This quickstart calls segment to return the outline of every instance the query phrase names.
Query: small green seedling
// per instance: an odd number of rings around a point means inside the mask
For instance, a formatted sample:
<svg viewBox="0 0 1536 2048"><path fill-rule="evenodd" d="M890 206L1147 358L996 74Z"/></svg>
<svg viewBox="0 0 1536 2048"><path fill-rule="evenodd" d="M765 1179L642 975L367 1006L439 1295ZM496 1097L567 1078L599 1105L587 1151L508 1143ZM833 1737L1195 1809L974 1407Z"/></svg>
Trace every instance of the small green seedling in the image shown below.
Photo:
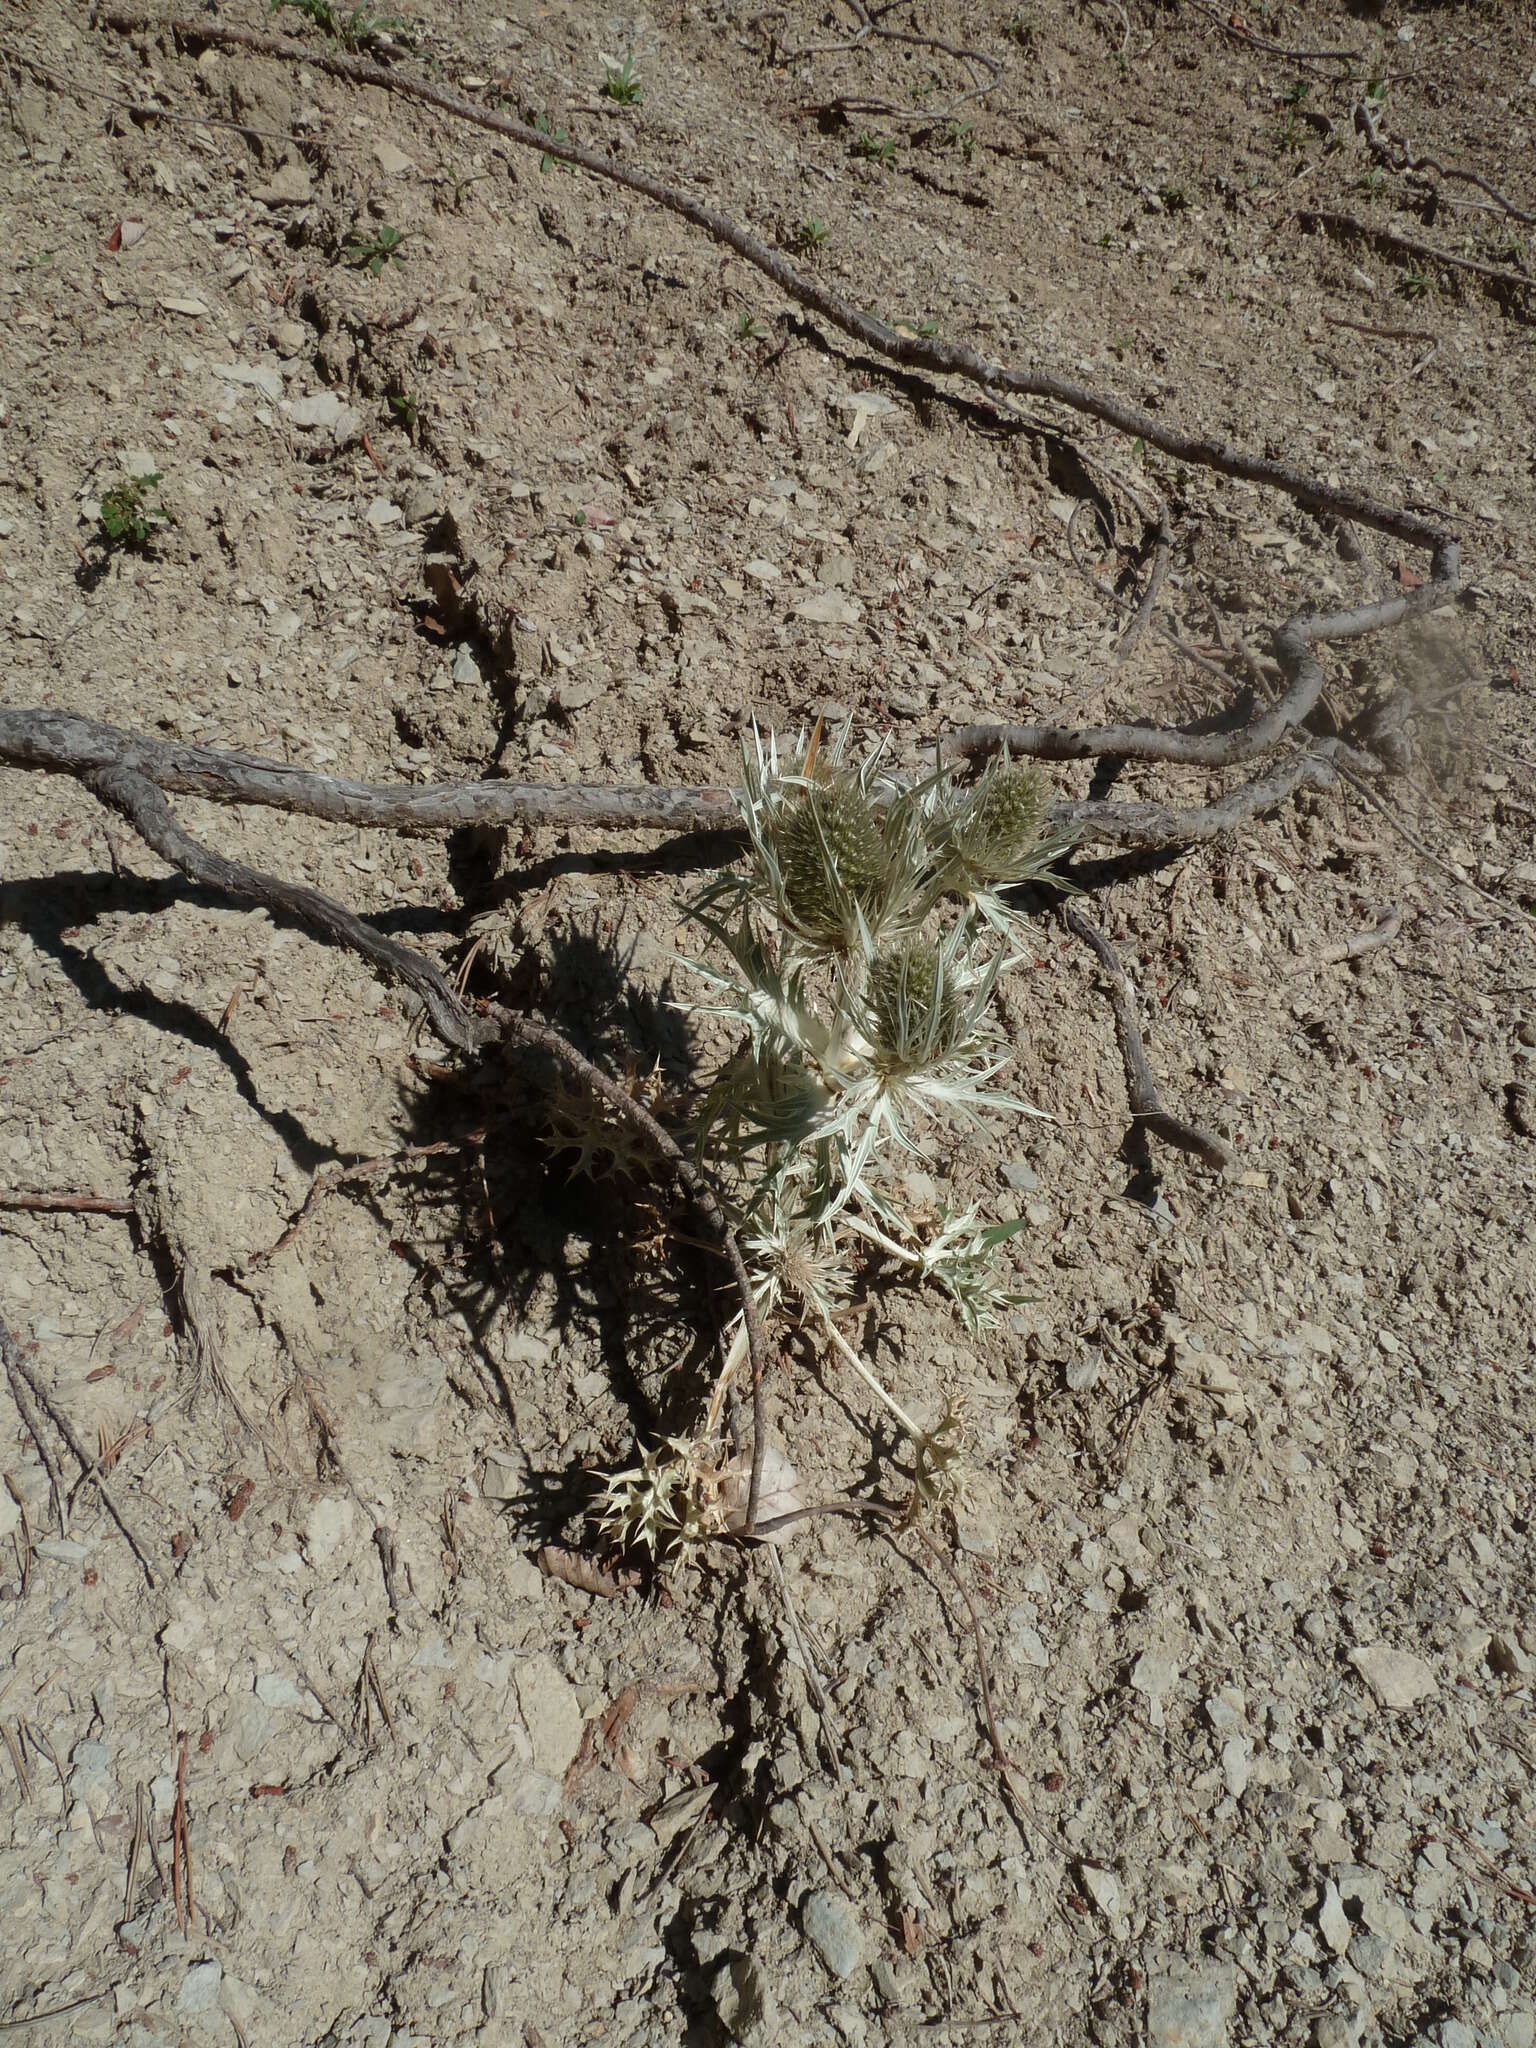
<svg viewBox="0 0 1536 2048"><path fill-rule="evenodd" d="M371 277L378 278L390 263L404 261L402 247L405 237L402 231L386 224L371 236L362 230L354 230L353 235L342 251L342 260L353 267L365 269Z"/></svg>
<svg viewBox="0 0 1536 2048"><path fill-rule="evenodd" d="M416 436L420 412L420 400L408 393L387 393L387 402L396 419L414 442Z"/></svg>
<svg viewBox="0 0 1536 2048"><path fill-rule="evenodd" d="M815 252L825 244L828 238L828 230L819 218L812 218L799 225L795 231L795 242L797 247L806 252Z"/></svg>
<svg viewBox="0 0 1536 2048"><path fill-rule="evenodd" d="M1032 49L1036 43L1037 32L1034 20L1021 12L1015 12L1007 18L1003 31L1006 38L1020 48L1026 50Z"/></svg>
<svg viewBox="0 0 1536 2048"><path fill-rule="evenodd" d="M621 105L634 105L642 102L643 88L633 69L633 53L628 53L620 66L605 60L605 78L599 90L602 95Z"/></svg>
<svg viewBox="0 0 1536 2048"><path fill-rule="evenodd" d="M1398 287L1402 295L1410 299L1419 299L1431 295L1433 288L1433 279L1429 274L1415 267L1410 267L1404 274Z"/></svg>
<svg viewBox="0 0 1536 2048"><path fill-rule="evenodd" d="M358 50L383 37L400 36L411 40L415 33L415 25L402 17L373 13L365 3L347 11L330 0L270 0L269 13L275 14L284 9L292 9L347 50Z"/></svg>
<svg viewBox="0 0 1536 2048"><path fill-rule="evenodd" d="M548 115L541 112L534 116L532 124L536 131L556 144L565 145L569 143L568 133L563 127L555 126ZM559 159L546 152L540 157L540 174L546 174L559 166Z"/></svg>
<svg viewBox="0 0 1536 2048"><path fill-rule="evenodd" d="M1167 213L1172 216L1189 211L1190 202L1187 192L1182 186L1170 184L1162 186L1158 189L1158 195Z"/></svg>
<svg viewBox="0 0 1536 2048"><path fill-rule="evenodd" d="M144 550L158 529L172 523L172 516L158 500L150 503L150 494L156 491L162 479L158 472L150 472L141 476L128 478L104 494L99 505L98 523L103 544L109 552L117 549Z"/></svg>
<svg viewBox="0 0 1536 2048"><path fill-rule="evenodd" d="M887 165L894 163L896 156L896 145L890 138L877 137L867 132L861 132L852 145L851 154L855 159Z"/></svg>
<svg viewBox="0 0 1536 2048"><path fill-rule="evenodd" d="M974 155L975 139L972 124L953 118L948 122L939 139L941 148L956 150L966 163L970 163Z"/></svg>
<svg viewBox="0 0 1536 2048"><path fill-rule="evenodd" d="M892 323L897 329L922 339L935 338L939 330L937 320L930 316L898 316Z"/></svg>
<svg viewBox="0 0 1536 2048"><path fill-rule="evenodd" d="M768 338L768 330L765 324L749 312L743 312L739 317L736 332L737 339L743 341L761 341Z"/></svg>

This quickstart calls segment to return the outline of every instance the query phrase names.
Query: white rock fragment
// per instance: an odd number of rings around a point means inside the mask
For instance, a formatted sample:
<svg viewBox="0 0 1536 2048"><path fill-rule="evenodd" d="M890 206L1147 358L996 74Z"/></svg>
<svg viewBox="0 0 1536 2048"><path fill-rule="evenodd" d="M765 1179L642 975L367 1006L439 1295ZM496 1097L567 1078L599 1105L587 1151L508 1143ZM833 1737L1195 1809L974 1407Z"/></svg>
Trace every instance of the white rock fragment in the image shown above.
<svg viewBox="0 0 1536 2048"><path fill-rule="evenodd" d="M1176 1958L1151 1974L1148 1991L1148 2041L1151 2048L1227 2048L1229 2024L1236 2009L1235 1967L1231 1962L1196 1963Z"/></svg>
<svg viewBox="0 0 1536 2048"><path fill-rule="evenodd" d="M1344 1909L1337 1885L1330 1879L1325 1885L1318 1913L1319 1929L1330 1950L1336 1955L1343 1955L1349 1945L1353 1929Z"/></svg>
<svg viewBox="0 0 1536 2048"><path fill-rule="evenodd" d="M332 1556L351 1531L355 1513L353 1501L349 1495L324 1496L313 1504L306 1520L304 1532L304 1546L311 1564L321 1564Z"/></svg>
<svg viewBox="0 0 1536 2048"><path fill-rule="evenodd" d="M1228 1794L1235 1799L1241 1798L1252 1776L1252 1751L1250 1741L1239 1735L1233 1735L1224 1744L1221 1753L1222 1770Z"/></svg>
<svg viewBox="0 0 1536 2048"><path fill-rule="evenodd" d="M804 1902L801 1918L805 1936L834 1976L841 1980L847 1978L859 1967L864 1955L863 1933L848 1902L835 1892L815 1891Z"/></svg>
<svg viewBox="0 0 1536 2048"><path fill-rule="evenodd" d="M1437 1681L1430 1665L1416 1654L1384 1644L1374 1644L1351 1650L1348 1658L1384 1707L1395 1711L1405 1711L1435 1690Z"/></svg>
<svg viewBox="0 0 1536 2048"><path fill-rule="evenodd" d="M522 1720L532 1747L532 1760L537 1770L560 1780L575 1757L580 1746L584 1717L574 1689L546 1654L537 1654L523 1662L516 1673L515 1683Z"/></svg>
<svg viewBox="0 0 1536 2048"><path fill-rule="evenodd" d="M285 408L290 423L299 430L334 429L344 410L344 402L336 392L323 391L291 401Z"/></svg>
<svg viewBox="0 0 1536 2048"><path fill-rule="evenodd" d="M822 590L808 597L792 608L792 616L808 623L829 626L850 626L857 624L862 615L861 606L835 590Z"/></svg>
<svg viewBox="0 0 1536 2048"><path fill-rule="evenodd" d="M282 374L275 366L228 363L212 365L212 374L229 384L256 389L274 402L281 399L283 388Z"/></svg>
<svg viewBox="0 0 1536 2048"><path fill-rule="evenodd" d="M789 1459L771 1442L765 1446L758 1504L758 1521L764 1524L799 1511L805 1505L797 1473ZM727 1528L738 1531L744 1528L750 1487L750 1460L737 1459L724 1474L722 1500ZM795 1522L782 1530L770 1531L762 1540L781 1545L806 1525Z"/></svg>
<svg viewBox="0 0 1536 2048"><path fill-rule="evenodd" d="M253 196L260 203L271 207L306 204L313 198L313 186L309 172L302 159L291 155L277 170L267 184L256 189Z"/></svg>
<svg viewBox="0 0 1536 2048"><path fill-rule="evenodd" d="M1149 1648L1139 1656L1131 1672L1130 1681L1132 1688L1153 1700L1162 1700L1177 1684L1180 1676L1178 1663L1168 1652Z"/></svg>
<svg viewBox="0 0 1536 2048"><path fill-rule="evenodd" d="M192 2016L209 2011L217 2004L222 1978L222 1966L216 1959L194 1964L188 1971L177 1994L176 2009L182 2016Z"/></svg>

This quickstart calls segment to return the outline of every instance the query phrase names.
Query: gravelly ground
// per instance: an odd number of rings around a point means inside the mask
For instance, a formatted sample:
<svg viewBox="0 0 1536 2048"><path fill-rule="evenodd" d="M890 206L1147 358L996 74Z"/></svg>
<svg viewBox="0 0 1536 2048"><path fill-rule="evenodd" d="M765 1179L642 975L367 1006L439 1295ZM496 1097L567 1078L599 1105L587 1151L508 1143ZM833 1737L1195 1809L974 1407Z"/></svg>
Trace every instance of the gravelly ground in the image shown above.
<svg viewBox="0 0 1536 2048"><path fill-rule="evenodd" d="M539 1573L540 1542L579 1539L592 1482L663 1424L708 1349L693 1274L657 1257L642 1202L573 1184L540 1144L528 1075L444 1070L408 1008L348 958L173 880L74 784L6 773L0 821L0 1186L131 1197L138 1217L0 1213L0 1310L90 1441L120 1446L111 1480L157 1572L153 1590L87 1489L62 1536L32 1437L2 1396L0 1981L26 2039L373 2043L973 2040L1382 2044L1531 2048L1536 1960L1533 1506L1533 600L1530 304L1302 223L1336 213L1507 269L1528 262L1529 230L1463 180L1430 209L1353 134L1354 87L1256 48L1189 3L1119 8L1041 0L1014 15L962 2L898 19L995 60L1000 84L965 101L966 64L922 43L846 41L849 10L429 8L416 63L697 190L775 242L819 221L818 272L853 301L1063 372L1458 524L1470 587L1454 612L1334 670L1335 712L1390 683L1422 691L1414 761L1374 806L1349 789L1305 799L1231 842L1118 877L1094 902L1133 971L1169 1101L1232 1141L1224 1178L1167 1155L1153 1206L1127 1193L1121 1065L1089 961L1050 920L1003 999L1024 1090L1055 1118L935 1147L913 1179L1029 1221L1014 1250L1026 1308L978 1345L923 1298L880 1291L858 1334L911 1402L967 1396L973 1484L948 1543L973 1594L1020 1798L1010 1809L991 1763L968 1619L920 1556L818 1521L782 1557L815 1688L763 1558L684 1563L658 1589L602 1601ZM1152 633L1117 667L1120 621L1072 563L1065 522L1095 483L1131 540L1130 490L1169 495L1179 536L1163 610L1192 639L1230 647L1301 604L1346 602L1424 571L1393 545L1350 564L1311 517L1088 428L886 371L671 216L423 110L292 65L90 29L77 9L8 10L0 556L11 641L6 697L367 778L728 781L749 714L791 729L833 706L902 750L978 716L1200 716L1219 691ZM682 1080L708 1034L665 1004L694 852L577 832L414 840L186 801L179 815L223 851L334 893L456 969L467 958L615 1063L627 1048ZM1358 50L1388 130L1531 208L1536 39L1524 9L1316 3L1243 18L1287 48ZM816 1494L881 1484L887 1452L860 1397L802 1346L772 1384L774 1428ZM473 1145L325 1199L263 1265L320 1168L485 1128ZM121 476L152 471L171 522L143 555L100 548L97 507ZM172 1842L182 1741L194 1912L178 1924ZM1395 905L1399 938L1352 967L1325 952ZM1219 782L1128 770L1120 789L1201 802ZM406 238L377 276L337 258L389 225ZM603 61L633 53L640 104L602 100Z"/></svg>

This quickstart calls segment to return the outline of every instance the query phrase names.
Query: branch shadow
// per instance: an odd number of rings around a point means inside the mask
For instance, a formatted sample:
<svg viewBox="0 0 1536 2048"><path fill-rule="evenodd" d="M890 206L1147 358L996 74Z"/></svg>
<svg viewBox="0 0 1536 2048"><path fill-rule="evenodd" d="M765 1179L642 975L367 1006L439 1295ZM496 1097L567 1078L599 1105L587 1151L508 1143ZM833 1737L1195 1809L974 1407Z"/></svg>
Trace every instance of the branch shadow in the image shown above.
<svg viewBox="0 0 1536 2048"><path fill-rule="evenodd" d="M154 880L79 869L32 880L0 882L0 927L16 927L58 966L88 1007L99 1014L134 1017L162 1033L214 1055L229 1073L242 1099L257 1113L287 1149L296 1166L309 1174L339 1158L333 1147L316 1140L293 1112L271 1108L261 1099L251 1065L227 1035L188 1002L156 996L146 988L120 985L76 936L78 929L107 912L154 916L185 902L204 909L229 910L232 900L219 892L201 890L177 878Z"/></svg>
<svg viewBox="0 0 1536 2048"><path fill-rule="evenodd" d="M626 1443L681 1431L711 1370L718 1328L732 1312L727 1269L701 1240L685 1201L646 1161L603 1149L604 1125L589 1124L582 1137L597 1140L598 1178L580 1170L580 1146L554 1118L564 1103L576 1120L593 1115L546 1054L524 1048L499 1048L475 1066L435 1071L413 1106L414 1137L427 1142L449 1130L482 1130L477 1172L443 1179L440 1192L460 1205L452 1233L460 1254L431 1275L446 1311L461 1316L528 1463L526 1491L507 1505L512 1526L531 1542L553 1540L593 1504L593 1478L584 1463L550 1454L589 1414L600 1436L613 1423L602 1394L583 1393L576 1366L595 1349L609 1394L623 1412ZM570 924L532 962L538 986L527 987L527 955L517 969L519 1007L537 1007L587 1058L651 1096L664 1121L679 1122L697 1092L698 1048L669 976L653 994L631 981L632 951L601 934ZM528 1380L527 1344L506 1341L524 1331L549 1357Z"/></svg>

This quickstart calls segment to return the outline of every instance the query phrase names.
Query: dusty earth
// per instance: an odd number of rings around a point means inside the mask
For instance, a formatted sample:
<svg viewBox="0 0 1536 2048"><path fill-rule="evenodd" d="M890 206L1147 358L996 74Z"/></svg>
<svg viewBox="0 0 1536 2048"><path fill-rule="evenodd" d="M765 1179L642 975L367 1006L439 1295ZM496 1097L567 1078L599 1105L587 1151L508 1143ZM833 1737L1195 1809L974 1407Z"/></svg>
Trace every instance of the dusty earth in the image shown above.
<svg viewBox="0 0 1536 2048"><path fill-rule="evenodd" d="M878 17L992 59L998 78L924 41L850 40L851 9L693 3L644 12L477 2L425 6L383 53L706 195L871 308L1067 374L1456 524L1469 586L1447 615L1330 664L1334 714L1389 686L1418 691L1411 757L1379 792L1309 796L1221 845L1086 878L1135 980L1169 1103L1231 1139L1226 1176L1160 1151L1161 1185L1127 1189L1122 1069L1092 961L1042 908L1034 963L1004 995L1020 1087L1055 1118L937 1142L916 1181L1029 1221L1012 1252L1026 1306L983 1341L877 1274L853 1334L923 1412L967 1396L970 1493L938 1538L974 1597L1014 1798L995 1769L967 1614L932 1563L844 1519L808 1525L771 1560L720 1550L603 1598L540 1572L542 1544L586 1546L597 1480L690 1411L713 1341L685 1217L641 1185L576 1183L542 1136L546 1074L446 1060L404 999L304 933L183 885L71 781L4 774L0 1195L92 1192L129 1213L0 1211L0 1313L110 1477L155 1585L87 1485L62 1526L32 1431L0 1390L0 1965L6 2030L26 2042L452 2043L955 2041L1531 2045L1536 1974L1533 1449L1536 670L1531 293L1302 220L1329 212L1505 270L1530 268L1536 28L1519 5L958 4ZM1188 473L1081 420L890 372L672 215L439 115L285 62L92 28L78 6L7 7L0 526L10 705L42 704L365 779L731 780L748 715L790 731L832 705L899 752L978 716L1209 715L1223 688L1151 631L1121 667L1109 583L1138 533L1128 491L1172 501L1177 545L1160 612L1208 651L1265 650L1265 620L1410 584L1426 561L1366 535L1363 561L1285 500ZM712 856L693 842L557 831L410 839L180 800L186 825L246 861L325 888L458 970L684 1090L703 1056L677 905ZM810 1495L901 1494L901 1457L846 1374L784 1340L769 1414ZM1373 162L1351 118L1372 79L1384 131L1500 190ZM319 1173L433 1141L450 1148L325 1195L264 1264ZM150 470L148 545L107 547L102 501ZM1074 567L1066 521L1094 479L1117 511L1118 558L1101 532ZM322 23L247 6L218 17L331 48ZM1131 769L1120 789L1204 802L1217 780ZM1399 935L1351 964L1327 951L1397 908ZM1278 57L1222 25L1298 50L1352 49L1357 65ZM623 106L598 89L628 55L643 97Z"/></svg>

